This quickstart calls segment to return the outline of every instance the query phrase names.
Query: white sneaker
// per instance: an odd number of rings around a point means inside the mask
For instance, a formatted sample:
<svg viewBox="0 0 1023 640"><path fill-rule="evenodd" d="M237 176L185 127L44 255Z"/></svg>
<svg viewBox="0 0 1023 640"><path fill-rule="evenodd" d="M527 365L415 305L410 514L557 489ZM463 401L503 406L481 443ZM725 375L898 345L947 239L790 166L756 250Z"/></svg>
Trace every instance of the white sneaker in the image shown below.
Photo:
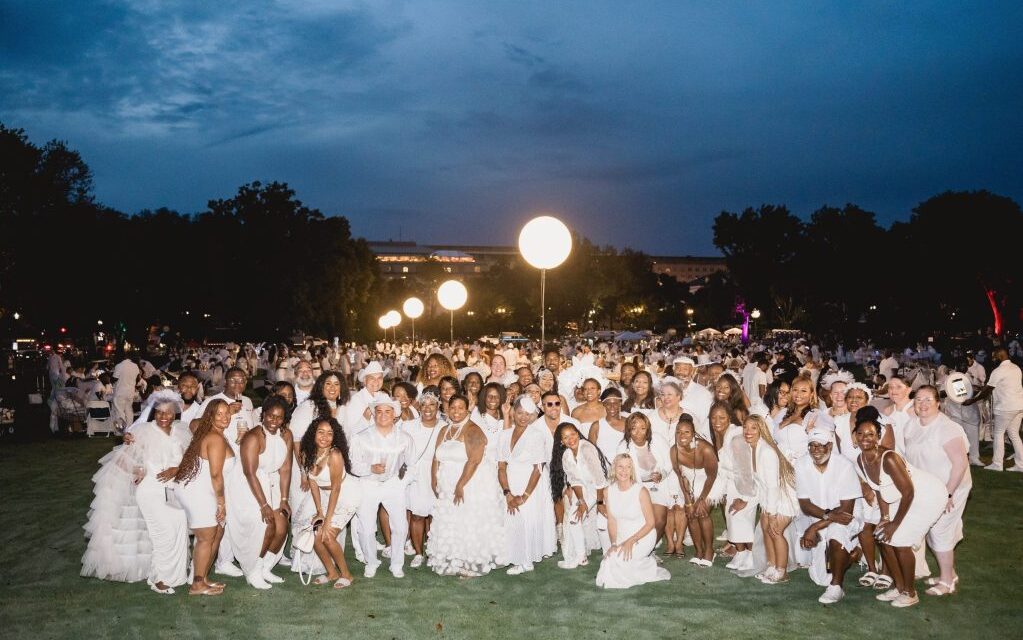
<svg viewBox="0 0 1023 640"><path fill-rule="evenodd" d="M839 602L845 595L842 587L838 585L830 585L818 599L818 602L825 604L833 604Z"/></svg>
<svg viewBox="0 0 1023 640"><path fill-rule="evenodd" d="M562 560L557 562L557 567L564 569L574 569L578 567L578 562L574 562L566 560Z"/></svg>
<svg viewBox="0 0 1023 640"><path fill-rule="evenodd" d="M284 578L278 576L272 573L273 565L265 558L263 558L261 563L262 569L262 576L267 583L274 584L284 583Z"/></svg>
<svg viewBox="0 0 1023 640"><path fill-rule="evenodd" d="M887 591L881 593L875 596L877 600L884 602L891 602L897 599L902 594L898 589L893 587Z"/></svg>
<svg viewBox="0 0 1023 640"><path fill-rule="evenodd" d="M242 570L232 563L225 563L222 565L217 565L215 569L216 573L222 575L233 577L243 577L244 573Z"/></svg>
<svg viewBox="0 0 1023 640"><path fill-rule="evenodd" d="M1003 470L1002 466L995 463L993 463L984 467L985 470L997 471L1001 471Z"/></svg>
<svg viewBox="0 0 1023 640"><path fill-rule="evenodd" d="M401 568L392 568L390 571L393 577L399 579L406 577Z"/></svg>
<svg viewBox="0 0 1023 640"><path fill-rule="evenodd" d="M270 589L271 585L263 578L263 566L262 559L257 559L254 567L245 577L246 581L254 588L263 590Z"/></svg>
<svg viewBox="0 0 1023 640"><path fill-rule="evenodd" d="M526 572L527 570L526 568L520 565L515 565L508 569L506 573L513 576L520 575Z"/></svg>
<svg viewBox="0 0 1023 640"><path fill-rule="evenodd" d="M387 559L391 558L391 551L390 547L386 547L381 550L381 554L383 558L387 558Z"/></svg>
<svg viewBox="0 0 1023 640"><path fill-rule="evenodd" d="M702 564L700 558L696 557L693 557L689 559L689 563L695 564L698 565Z"/></svg>
<svg viewBox="0 0 1023 640"><path fill-rule="evenodd" d="M377 551L382 551L388 548L390 548L379 541L375 544L377 544Z"/></svg>
<svg viewBox="0 0 1023 640"><path fill-rule="evenodd" d="M1019 465L1015 465L1005 470L1011 472L1023 472L1023 467L1017 466Z"/></svg>
<svg viewBox="0 0 1023 640"><path fill-rule="evenodd" d="M412 559L410 562L410 568L418 568L422 566L424 562L424 556L417 554Z"/></svg>
<svg viewBox="0 0 1023 640"><path fill-rule="evenodd" d="M891 601L891 606L898 608L906 608L915 605L919 603L919 597L916 595L911 596L907 594L900 593L897 598Z"/></svg>
<svg viewBox="0 0 1023 640"><path fill-rule="evenodd" d="M705 567L712 567L713 565L713 560L703 559L699 559L698 565Z"/></svg>
<svg viewBox="0 0 1023 640"><path fill-rule="evenodd" d="M415 550L410 540L407 540L405 544L404 551L405 555L412 556L416 555Z"/></svg>
<svg viewBox="0 0 1023 640"><path fill-rule="evenodd" d="M375 577L379 564L366 564L364 571L364 577L371 578Z"/></svg>

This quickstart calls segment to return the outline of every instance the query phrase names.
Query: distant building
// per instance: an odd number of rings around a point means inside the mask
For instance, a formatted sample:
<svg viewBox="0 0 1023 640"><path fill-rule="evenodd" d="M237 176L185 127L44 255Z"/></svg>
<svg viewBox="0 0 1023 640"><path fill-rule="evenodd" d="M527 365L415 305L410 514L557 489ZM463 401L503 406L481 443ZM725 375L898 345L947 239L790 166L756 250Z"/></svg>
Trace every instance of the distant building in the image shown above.
<svg viewBox="0 0 1023 640"><path fill-rule="evenodd" d="M725 259L716 257L682 256L651 256L652 268L655 273L671 276L683 284L689 284L696 280L702 280L715 273L727 271Z"/></svg>
<svg viewBox="0 0 1023 640"><path fill-rule="evenodd" d="M446 272L458 277L471 278L485 274L498 265L508 265L519 258L518 248L514 246L488 245L420 245L413 241L367 241L380 264L381 275L389 279L403 278L422 270L427 263L437 263ZM651 256L653 271L671 276L683 283L690 283L726 269L724 258L688 256Z"/></svg>

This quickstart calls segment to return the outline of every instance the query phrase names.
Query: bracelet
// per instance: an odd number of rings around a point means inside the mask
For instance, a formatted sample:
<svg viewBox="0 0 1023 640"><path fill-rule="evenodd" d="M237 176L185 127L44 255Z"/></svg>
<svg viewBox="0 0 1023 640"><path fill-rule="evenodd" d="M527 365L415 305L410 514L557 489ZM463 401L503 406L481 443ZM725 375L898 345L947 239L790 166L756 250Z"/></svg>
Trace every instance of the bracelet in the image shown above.
<svg viewBox="0 0 1023 640"><path fill-rule="evenodd" d="M284 497L282 497L281 500L281 502L288 502L288 498Z"/></svg>
<svg viewBox="0 0 1023 640"><path fill-rule="evenodd" d="M271 506L267 503L265 503L259 507L262 509L264 507L269 507Z"/></svg>
<svg viewBox="0 0 1023 640"><path fill-rule="evenodd" d="M596 502L596 505L600 506L605 504L604 500L599 500L599 498Z"/></svg>
<svg viewBox="0 0 1023 640"><path fill-rule="evenodd" d="M530 492L524 492L526 493L522 494L524 498L528 498L531 494Z"/></svg>
<svg viewBox="0 0 1023 640"><path fill-rule="evenodd" d="M510 489L506 488L503 489L503 493L506 497L507 496L511 493Z"/></svg>

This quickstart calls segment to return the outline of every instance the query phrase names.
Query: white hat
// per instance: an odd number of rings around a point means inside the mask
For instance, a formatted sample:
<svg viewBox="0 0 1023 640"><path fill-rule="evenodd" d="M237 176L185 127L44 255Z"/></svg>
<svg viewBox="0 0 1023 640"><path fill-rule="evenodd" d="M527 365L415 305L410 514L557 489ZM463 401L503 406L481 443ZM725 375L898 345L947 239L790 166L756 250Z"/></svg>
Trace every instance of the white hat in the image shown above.
<svg viewBox="0 0 1023 640"><path fill-rule="evenodd" d="M396 416L400 416L402 410L401 403L397 400L380 393L382 397L378 396L378 398L371 401L369 405L374 414L377 407L388 406L392 408Z"/></svg>
<svg viewBox="0 0 1023 640"><path fill-rule="evenodd" d="M695 361L689 357L684 355L680 355L673 360L673 364L687 364L692 366L696 365Z"/></svg>
<svg viewBox="0 0 1023 640"><path fill-rule="evenodd" d="M814 427L808 434L808 443L828 444L834 442L834 434L832 431L819 427Z"/></svg>
<svg viewBox="0 0 1023 640"><path fill-rule="evenodd" d="M360 383L364 381L367 376L374 375L386 375L387 372L378 361L374 360L369 362L367 366L359 372L358 378Z"/></svg>

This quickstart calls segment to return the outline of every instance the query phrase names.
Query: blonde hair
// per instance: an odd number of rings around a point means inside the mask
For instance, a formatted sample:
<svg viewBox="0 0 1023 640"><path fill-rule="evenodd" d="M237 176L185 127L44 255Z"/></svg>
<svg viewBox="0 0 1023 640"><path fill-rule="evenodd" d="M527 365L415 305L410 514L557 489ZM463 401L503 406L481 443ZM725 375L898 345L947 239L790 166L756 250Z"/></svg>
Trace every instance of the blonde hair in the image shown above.
<svg viewBox="0 0 1023 640"><path fill-rule="evenodd" d="M626 461L629 463L630 471L630 480L634 483L638 481L637 479L635 467L631 456L626 453L621 453L616 455L610 467L609 479L615 481L616 477L615 469L620 461Z"/></svg>
<svg viewBox="0 0 1023 640"><path fill-rule="evenodd" d="M778 456L780 477L783 483L791 487L795 487L795 473L793 467L785 455L784 455L771 435L770 429L762 416L754 414L752 414L743 422L746 424L751 422L757 425L760 440L767 444Z"/></svg>

